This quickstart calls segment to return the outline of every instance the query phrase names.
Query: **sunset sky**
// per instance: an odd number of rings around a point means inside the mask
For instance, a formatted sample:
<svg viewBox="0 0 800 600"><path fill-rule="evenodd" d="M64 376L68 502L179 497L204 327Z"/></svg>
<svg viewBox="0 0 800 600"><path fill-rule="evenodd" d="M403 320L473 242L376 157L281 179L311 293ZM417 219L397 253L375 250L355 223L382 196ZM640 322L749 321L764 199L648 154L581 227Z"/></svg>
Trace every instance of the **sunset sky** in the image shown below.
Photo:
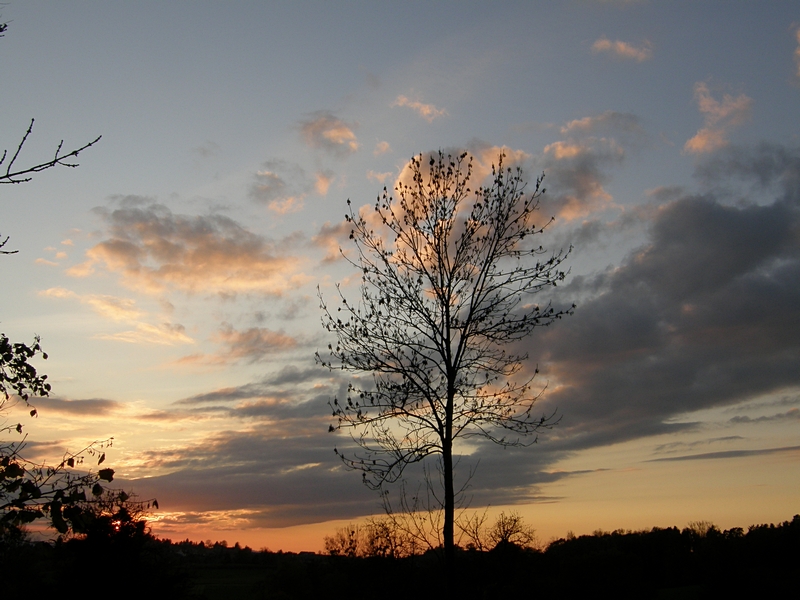
<svg viewBox="0 0 800 600"><path fill-rule="evenodd" d="M573 246L567 281L551 295L555 306L578 305L574 315L526 339L527 374L539 365L540 411L561 415L560 423L529 448L508 451L485 442L461 447L460 479L476 466L468 493L474 508L517 509L544 539L595 530L678 525L706 519L726 528L789 519L800 510L800 10L797 2L582 0L510 2L89 2L24 0L0 6L8 30L0 42L0 149L14 150L33 117L36 125L18 163L49 159L61 139L69 150L102 135L74 169L50 169L26 184L0 186L0 234L17 254L1 257L0 330L17 342L39 335L50 359L37 362L53 384L53 397L35 402L41 416L25 420L29 457L56 461L66 449L114 436L107 460L125 488L160 501L154 532L173 539L224 540L277 550L317 550L336 525L380 512L379 499L333 454L348 438L328 432L330 398L347 387L347 376L315 366L314 354L333 340L322 327L317 290L331 298L338 282L355 299L359 280L338 250L352 251L343 219L347 202L371 206L384 185L391 187L411 155L439 150L472 153L478 175L485 174L501 150L532 180L546 173L541 221L556 217L539 241L552 251Z"/></svg>

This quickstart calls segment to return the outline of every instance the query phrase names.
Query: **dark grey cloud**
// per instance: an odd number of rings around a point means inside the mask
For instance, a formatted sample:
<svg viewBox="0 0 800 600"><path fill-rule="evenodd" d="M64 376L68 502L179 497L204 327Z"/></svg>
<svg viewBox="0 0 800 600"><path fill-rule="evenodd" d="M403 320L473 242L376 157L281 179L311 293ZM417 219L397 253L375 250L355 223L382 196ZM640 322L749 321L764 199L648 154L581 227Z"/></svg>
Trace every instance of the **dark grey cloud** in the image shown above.
<svg viewBox="0 0 800 600"><path fill-rule="evenodd" d="M242 331L236 330L229 323L224 323L213 337L214 341L223 345L222 356L231 361L242 359L252 362L265 360L267 356L293 349L298 346L298 340L282 331L276 331L260 327L252 327Z"/></svg>
<svg viewBox="0 0 800 600"><path fill-rule="evenodd" d="M209 140L207 140L198 146L192 149L192 153L201 159L207 159L216 157L221 154L221 149L218 144Z"/></svg>
<svg viewBox="0 0 800 600"><path fill-rule="evenodd" d="M602 210L611 203L612 197L604 188L610 179L610 169L621 165L625 157L624 147L613 138L589 137L556 142L545 147L544 154L535 161L535 171L545 171L544 187L548 192L541 198L540 205L542 215L546 218L553 216L560 220L572 221Z"/></svg>
<svg viewBox="0 0 800 600"><path fill-rule="evenodd" d="M653 459L646 462L665 462L695 460L724 459L766 455L779 453L800 451L800 446L783 447L762 449L746 450L737 450L725 451L675 457L669 457Z"/></svg>
<svg viewBox="0 0 800 600"><path fill-rule="evenodd" d="M787 421L800 420L800 409L795 408L786 412L769 415L764 415L757 417L751 417L744 415L736 416L729 419L729 423L756 423L789 420Z"/></svg>
<svg viewBox="0 0 800 600"><path fill-rule="evenodd" d="M674 452L705 445L709 445L719 443L737 442L747 439L742 436L736 435L725 436L701 440L697 440L690 442L676 441L658 445L652 450L656 453Z"/></svg>
<svg viewBox="0 0 800 600"><path fill-rule="evenodd" d="M123 408L125 403L104 399L95 399L71 400L54 397L44 397L42 398L37 398L34 403L40 414L55 413L74 415L105 416Z"/></svg>
<svg viewBox="0 0 800 600"><path fill-rule="evenodd" d="M144 497L157 497L161 506L171 511L203 511L246 509L261 510L261 525L275 527L340 518L351 518L378 510L377 496L361 485L359 474L343 472L340 461L333 452L334 438L321 429L318 435L275 436L270 430L243 432L221 432L194 448L167 452L154 452L146 458L159 466L178 469L168 475L126 482L133 491Z"/></svg>
<svg viewBox="0 0 800 600"><path fill-rule="evenodd" d="M175 405L193 405L205 403L228 402L266 398L287 397L292 394L297 394L298 386L309 388L321 381L339 381L338 376L330 371L321 367L314 367L300 368L295 365L286 365L276 373L268 375L258 381L248 383L238 386L222 388L176 401ZM285 390L288 385L291 391Z"/></svg>
<svg viewBox="0 0 800 600"><path fill-rule="evenodd" d="M536 413L561 415L561 422L530 447L505 449L480 439L470 439L470 455L459 459L456 486L465 486L464 500L476 505L559 500L541 496L540 485L588 472L555 470L552 466L578 451L650 436L682 432L703 432L707 424L686 419L686 414L713 407L737 406L749 416L732 416L737 427L758 426L762 419L796 419L796 395L789 390L800 385L800 197L793 182L800 171L800 150L781 149L768 166L783 161L784 169L748 166L747 156L764 163L763 148L735 151L730 173L720 168L715 177L740 178L758 187L761 195L744 204L717 185L702 195L673 194L639 219L650 222L646 241L617 266L577 278L551 295L558 306L580 299L576 314L534 334L520 347L544 370L533 384L555 383L538 404ZM292 365L259 381L183 399L178 405L222 407L250 422L252 429L216 433L195 447L151 453L149 460L173 473L132 483L134 490L145 496L155 496L171 510L193 511L250 509L257 524L274 526L355 517L379 510L376 496L359 483L360 473L346 471L333 453L334 445L345 453L353 449L348 436L325 433L330 417L327 401L345 385L328 370ZM731 435L657 446L654 461L720 459L798 451L800 447L748 448L749 437ZM410 482L423 480L419 468L407 471ZM703 446L725 450L687 454ZM770 393L780 396L772 401L761 397ZM786 406L782 411L766 410L773 406Z"/></svg>
<svg viewBox="0 0 800 600"><path fill-rule="evenodd" d="M618 112L609 110L601 114L573 120L561 127L560 132L564 135L572 137L591 136L602 136L625 137L635 140L642 140L646 135L640 119L635 114Z"/></svg>
<svg viewBox="0 0 800 600"><path fill-rule="evenodd" d="M584 448L694 426L667 422L673 417L702 408L730 405L800 384L800 204L800 195L795 184L800 168L800 151L781 149L771 161L765 159L763 146L749 151L754 164L782 165L781 169L756 167L746 162L747 150L739 149L733 154L738 162L726 163L732 171L718 170L716 177L756 179L762 194L771 194L771 198L757 197L750 204L734 203L720 190L700 196L685 196L662 205L653 218L648 240L616 268L582 278L558 290L561 304L581 296L576 315L531 338L526 348L562 386L544 396L543 409L558 409L564 418L548 443L558 447Z"/></svg>
<svg viewBox="0 0 800 600"><path fill-rule="evenodd" d="M296 164L281 160L269 160L264 163L262 167L255 175L249 191L250 198L259 202L268 203L278 200L284 200L291 197L302 197L313 187L313 183L308 177L304 169Z"/></svg>
<svg viewBox="0 0 800 600"><path fill-rule="evenodd" d="M324 223L312 239L312 243L316 246L326 250L326 254L321 263L327 268L329 263L337 261L342 258L340 249L347 247L347 243L352 226L343 220L336 224L332 224L329 222Z"/></svg>
<svg viewBox="0 0 800 600"><path fill-rule="evenodd" d="M765 408L770 408L792 406L800 404L800 394L795 395L784 395L777 398L773 398L751 402L739 405L726 409L726 412L738 412L750 410L759 410Z"/></svg>
<svg viewBox="0 0 800 600"><path fill-rule="evenodd" d="M800 196L800 176L797 165L797 149L766 142L753 147L729 147L697 167L696 176L701 182L713 187L719 187L728 192L743 181L789 199ZM747 188L757 192L759 188ZM758 197L750 200L758 202Z"/></svg>
<svg viewBox="0 0 800 600"><path fill-rule="evenodd" d="M610 180L611 169L621 165L629 151L641 148L647 137L639 119L635 114L607 111L601 114L570 121L559 129L564 139L546 146L542 155L534 159L534 171L545 172L545 188L549 191L540 201L543 217L555 216L559 222L586 218L593 213L600 212L613 205L613 197L603 188Z"/></svg>

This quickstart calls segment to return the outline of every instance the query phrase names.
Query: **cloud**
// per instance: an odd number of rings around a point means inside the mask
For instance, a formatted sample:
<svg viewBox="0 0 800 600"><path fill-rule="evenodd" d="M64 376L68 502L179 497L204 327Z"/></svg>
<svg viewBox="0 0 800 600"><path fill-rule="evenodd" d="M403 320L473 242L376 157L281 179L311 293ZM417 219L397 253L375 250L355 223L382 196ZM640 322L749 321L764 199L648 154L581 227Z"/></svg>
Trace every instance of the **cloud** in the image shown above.
<svg viewBox="0 0 800 600"><path fill-rule="evenodd" d="M288 335L281 331L274 331L267 328L253 327L240 332L227 323L223 323L217 332L211 337L212 341L222 346L221 350L214 354L195 354L183 357L172 364L181 365L226 365L242 360L252 363L266 360L268 357L294 349L299 345L298 339Z"/></svg>
<svg viewBox="0 0 800 600"><path fill-rule="evenodd" d="M722 188L704 195L685 194L658 207L653 214L647 240L616 267L587 277L575 278L552 297L558 306L577 301L575 315L536 335L521 349L538 359L551 384L540 409L546 412L557 409L564 419L547 444L554 448L583 448L697 426L677 417L710 407L729 406L800 386L796 365L800 359L800 197L800 149L761 147L731 150L716 160L728 167L708 170L704 176L754 180L761 194L774 193L770 201L761 198L758 203L742 204ZM772 174L762 185L758 177Z"/></svg>
<svg viewBox="0 0 800 600"><path fill-rule="evenodd" d="M372 170L368 170L366 175L368 180L373 180L383 185L388 178L389 178L394 174L391 172L387 172L379 173Z"/></svg>
<svg viewBox="0 0 800 600"><path fill-rule="evenodd" d="M472 184L479 185L490 175L500 153L505 154L504 167L521 167L531 183L530 173L546 173L545 186L548 191L541 199L540 213L543 218L542 226L552 216L568 221L573 221L614 206L612 197L603 186L609 178L607 168L621 164L625 156L624 148L613 138L589 136L582 135L594 128L610 128L617 127L638 136L641 132L636 119L627 117L619 118L612 114L592 121L572 122L565 127L580 134L568 140L555 142L545 147L542 155L535 157L521 150L497 146L478 140L472 140L465 148L443 148L445 155L457 156L465 150L472 158L473 173ZM411 184L411 171L408 163L400 172L394 186ZM368 219L374 219L374 212L368 206L363 215ZM423 172L427 167L427 158L423 162ZM426 157L438 153L423 153Z"/></svg>
<svg viewBox="0 0 800 600"><path fill-rule="evenodd" d="M124 285L136 290L156 294L173 288L188 293L215 293L227 295L243 293L279 295L306 282L308 278L297 271L300 262L298 258L288 255L281 246L247 229L228 217L222 215L194 216L174 214L164 205L151 204L147 206L125 207L114 210L98 209L98 213L106 223L107 237L86 252L86 261L69 269L66 273L78 277L87 277L100 268L119 275Z"/></svg>
<svg viewBox="0 0 800 600"><path fill-rule="evenodd" d="M626 42L618 40L612 41L605 37L602 37L594 42L591 49L593 53L598 53L602 52L611 54L618 58L628 60L634 60L638 62L642 62L648 60L652 57L652 46L650 42L645 40L640 47L636 47Z"/></svg>
<svg viewBox="0 0 800 600"><path fill-rule="evenodd" d="M59 266L59 263L45 259L41 258L37 258L34 262L37 264L40 264L48 266Z"/></svg>
<svg viewBox="0 0 800 600"><path fill-rule="evenodd" d="M386 141L380 141L376 143L375 148L373 152L374 156L379 156L387 153L391 151L390 144Z"/></svg>
<svg viewBox="0 0 800 600"><path fill-rule="evenodd" d="M158 498L160 503L172 510L194 512L247 510L248 525L258 527L277 527L340 518L349 518L373 512L376 506L375 494L358 484L359 475L343 473L339 462L332 449L334 440L323 432L316 435L275 436L268 428L248 431L224 431L208 437L195 446L146 453L141 457L150 465L172 470L170 474L125 483L139 495Z"/></svg>
<svg viewBox="0 0 800 600"><path fill-rule="evenodd" d="M247 359L251 362L263 360L270 355L297 347L298 343L297 339L282 332L273 331L266 328L253 327L243 331L238 331L228 324L224 324L212 339L216 342L225 345L222 355L234 360Z"/></svg>
<svg viewBox="0 0 800 600"><path fill-rule="evenodd" d="M727 145L727 136L731 129L741 124L749 118L752 106L753 100L742 93L735 98L727 93L723 95L722 102L713 98L707 84L699 81L695 86L694 92L698 107L704 118L704 126L691 138L684 144L684 151L689 153L698 154L713 152Z"/></svg>
<svg viewBox="0 0 800 600"><path fill-rule="evenodd" d="M602 4L615 5L623 7L631 6L635 4L639 4L644 2L647 0L592 0L595 2Z"/></svg>
<svg viewBox="0 0 800 600"><path fill-rule="evenodd" d="M297 212L303 209L305 198L314 185L306 175L305 171L298 165L279 160L272 160L264 163L262 170L256 172L249 191L249 196L255 201L266 204L270 210L278 214L285 214ZM318 174L317 182L320 176L326 177L326 173ZM333 174L327 174L331 179Z"/></svg>
<svg viewBox="0 0 800 600"><path fill-rule="evenodd" d="M744 441L746 438L736 435L708 439L698 440L690 442L676 441L658 445L652 450L656 453L666 453L679 451L700 446L715 444L720 442L724 443L739 442Z"/></svg>
<svg viewBox="0 0 800 600"><path fill-rule="evenodd" d="M185 326L178 324L163 323L156 325L145 323L137 323L135 329L111 334L101 334L94 336L97 339L116 341L137 344L157 344L161 345L194 344L194 340L185 334Z"/></svg>
<svg viewBox="0 0 800 600"><path fill-rule="evenodd" d="M207 140L200 145L192 149L192 153L201 159L207 159L215 157L221 154L221 149L219 145L212 141Z"/></svg>
<svg viewBox="0 0 800 600"><path fill-rule="evenodd" d="M757 417L751 417L742 415L733 417L728 421L731 423L756 423L787 420L789 421L800 420L800 409L794 408L786 412L769 415L764 415Z"/></svg>
<svg viewBox="0 0 800 600"><path fill-rule="evenodd" d="M99 315L109 320L119 322L127 322L134 325L136 329L116 333L95 335L95 339L113 340L131 343L152 343L169 345L194 343L193 339L186 335L184 326L179 324L163 323L154 325L140 320L147 316L145 312L137 308L135 300L107 295L90 294L80 295L64 288L56 287L39 292L42 296L61 299L74 299L89 306Z"/></svg>
<svg viewBox="0 0 800 600"><path fill-rule="evenodd" d="M571 221L585 217L594 212L600 211L612 206L613 197L603 188L609 177L606 171L609 167L621 164L625 155L623 148L612 138L589 138L554 142L546 146L538 163L546 174L545 189L549 190L542 200L542 210L545 215Z"/></svg>
<svg viewBox="0 0 800 600"><path fill-rule="evenodd" d="M448 115L446 109L440 109L431 104L426 104L419 101L413 101L403 95L399 95L391 105L391 107L407 107L413 110L423 118L430 123L434 121L437 118Z"/></svg>
<svg viewBox="0 0 800 600"><path fill-rule="evenodd" d="M347 222L343 221L335 225L328 222L324 223L317 233L312 239L312 243L316 246L325 249L326 253L322 263L328 263L337 260L341 257L340 249L345 241L348 240L349 234L352 228Z"/></svg>
<svg viewBox="0 0 800 600"><path fill-rule="evenodd" d="M99 314L109 319L116 321L126 321L138 319L143 313L135 307L135 301L131 299L117 297L106 295L88 295L81 297L81 301L88 304Z"/></svg>
<svg viewBox="0 0 800 600"><path fill-rule="evenodd" d="M471 159L472 169L471 183L475 185L482 183L491 175L493 167L497 166L499 156L503 154L503 167L513 168L524 165L531 159L531 155L522 150L518 150L505 146L493 145L478 139L473 139L463 147L447 147L440 149L446 160L448 156L454 159L466 152L468 156L464 159L463 168ZM399 185L412 185L413 178L410 160L403 167L397 177L393 187L395 188ZM439 150L420 153L423 158L421 167L423 175L427 174L429 167L428 160L431 156L438 161Z"/></svg>
<svg viewBox="0 0 800 600"><path fill-rule="evenodd" d="M783 447L748 450L736 450L715 452L693 455L652 459L647 462L665 462L695 460L725 459L768 455L777 453L796 452L800 451L800 446Z"/></svg>
<svg viewBox="0 0 800 600"><path fill-rule="evenodd" d="M315 178L314 188L317 193L322 196L327 195L329 188L335 177L333 172L327 170L316 173Z"/></svg>
<svg viewBox="0 0 800 600"><path fill-rule="evenodd" d="M800 80L800 28L798 28L796 32L796 39L799 46L795 49L794 56L794 60L796 64L796 77Z"/></svg>
<svg viewBox="0 0 800 600"><path fill-rule="evenodd" d="M300 122L300 131L307 144L313 148L318 148L340 157L345 157L357 151L359 146L354 130L356 124L349 124L327 111L319 111L312 114L311 117Z"/></svg>
<svg viewBox="0 0 800 600"><path fill-rule="evenodd" d="M561 134L566 136L587 135L607 135L634 134L638 136L645 135L638 117L631 113L621 113L614 111L607 111L599 115L583 117L569 122L560 128Z"/></svg>
<svg viewBox="0 0 800 600"><path fill-rule="evenodd" d="M255 199L260 201L267 202L284 196L287 188L286 182L277 173L267 170L257 171L255 178L256 181L252 184L250 191L250 196Z"/></svg>
<svg viewBox="0 0 800 600"><path fill-rule="evenodd" d="M304 207L303 197L290 196L279 200L275 200L269 203L268 208L277 214L281 215L300 212Z"/></svg>
<svg viewBox="0 0 800 600"><path fill-rule="evenodd" d="M95 399L73 400L64 399L53 397L43 397L35 399L35 405L40 414L45 415L49 413L53 413L78 416L79 417L106 417L123 410L126 404L120 402L104 399Z"/></svg>
<svg viewBox="0 0 800 600"><path fill-rule="evenodd" d="M702 196L675 189L647 214L650 224L645 241L616 267L576 279L552 292L556 307L578 301L576 314L530 336L520 346L544 371L534 383L551 383L536 412L559 413L562 423L544 435L536 451L517 449L503 450L486 441L470 442L471 457L465 457L458 475L463 478L478 457L481 465L469 488L475 505L520 502L538 497L539 484L581 474L552 470L557 461L577 451L654 435L698 430L701 425L688 419L695 410L748 403L763 395L800 386L800 310L800 149L768 147L726 150L709 162L717 167L697 167L703 178L747 179L772 196L746 205L725 194L723 186ZM333 372L297 365L245 385L215 390L178 401L177 406L218 410L223 405L231 416L258 421L258 428L218 432L192 446L151 453L142 459L173 473L135 482L137 492L162 498L177 510L253 510L252 523L278 525L357 516L374 511L375 498L357 485L358 474L344 472L331 451L334 444L343 451L350 444L346 436L325 435L329 412L326 402L342 385ZM746 440L731 439L724 451L668 458L683 460L734 458L773 450L741 448ZM561 156L563 162L585 158L586 149ZM773 452L797 452L792 446ZM785 419L794 419L791 405ZM742 422L737 427L760 426Z"/></svg>
<svg viewBox="0 0 800 600"><path fill-rule="evenodd" d="M43 251L51 253L56 261L60 261L66 259L68 256L66 252L57 250L55 247L50 246L43 249L45 250ZM59 266L59 263L54 261L43 258L38 258L35 260L35 264L42 264L48 266Z"/></svg>
<svg viewBox="0 0 800 600"><path fill-rule="evenodd" d="M266 376L257 381L233 387L222 388L176 401L175 405L191 405L259 399L273 399L280 396L284 399L303 397L298 391L297 386L316 389L319 381L332 381L337 377L323 367L299 368L294 365L286 365L278 372ZM286 386L291 386L291 394L280 391ZM327 416L329 411L325 410L322 414Z"/></svg>
<svg viewBox="0 0 800 600"><path fill-rule="evenodd" d="M537 170L543 170L546 175L544 183L548 193L541 198L541 211L546 217L555 216L558 220L571 221L587 218L591 214L615 207L611 194L604 187L610 178L608 169L621 165L626 155L626 148L638 149L645 139L646 135L639 118L632 113L606 112L572 120L560 127L560 132L566 138L544 146L543 154L534 161Z"/></svg>
<svg viewBox="0 0 800 600"><path fill-rule="evenodd" d="M421 153L414 159L419 161L422 180L427 181L431 171L431 161L438 163L441 151L442 161L455 163L460 161L462 175L466 175L468 168L470 172L469 186L476 191L482 184L490 184L489 179L502 154L503 168L515 169L532 157L524 151L492 145L480 140L472 140L464 147L448 147ZM393 185L384 187L400 204L398 190L406 188L417 189L418 183L414 179L413 163L409 160L400 170ZM369 225L388 239L396 238L381 221L381 217L372 204L363 204L359 210L359 214ZM472 201L459 204L459 210L468 211ZM352 228L347 226L346 230L348 237Z"/></svg>

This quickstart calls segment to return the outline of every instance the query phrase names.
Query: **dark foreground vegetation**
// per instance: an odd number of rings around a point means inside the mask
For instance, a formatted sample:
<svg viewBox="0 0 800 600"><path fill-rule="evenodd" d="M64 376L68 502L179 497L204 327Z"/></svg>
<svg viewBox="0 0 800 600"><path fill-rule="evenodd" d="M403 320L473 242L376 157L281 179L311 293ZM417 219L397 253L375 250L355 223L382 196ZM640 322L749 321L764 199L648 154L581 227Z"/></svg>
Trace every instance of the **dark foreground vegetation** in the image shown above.
<svg viewBox="0 0 800 600"><path fill-rule="evenodd" d="M91 596L231 599L328 598L372 597L385 599L422 597L455 598L578 598L599 596L618 598L794 597L800 578L800 514L779 525L758 525L721 531L716 528L655 528L649 531L619 531L555 540L544 550L525 549L512 543L498 545L489 552L459 550L452 575L446 578L443 559L435 552L403 558L355 557L256 551L246 547L160 540L145 531L144 524L52 544L31 542L6 530L0 546L4 597L49 597L61 597L71 590L88 592Z"/></svg>

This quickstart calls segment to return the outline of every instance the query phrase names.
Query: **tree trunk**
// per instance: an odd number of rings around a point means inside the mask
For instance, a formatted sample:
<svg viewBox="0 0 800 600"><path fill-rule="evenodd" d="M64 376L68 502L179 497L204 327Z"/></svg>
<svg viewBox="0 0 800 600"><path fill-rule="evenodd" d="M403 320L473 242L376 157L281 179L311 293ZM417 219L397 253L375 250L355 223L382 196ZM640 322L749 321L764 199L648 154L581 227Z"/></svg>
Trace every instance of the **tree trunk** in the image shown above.
<svg viewBox="0 0 800 600"><path fill-rule="evenodd" d="M454 515L455 511L453 457L452 452L452 424L451 413L448 413L446 419L446 430L442 454L444 482L444 514L443 537L445 561L449 572L454 562Z"/></svg>

